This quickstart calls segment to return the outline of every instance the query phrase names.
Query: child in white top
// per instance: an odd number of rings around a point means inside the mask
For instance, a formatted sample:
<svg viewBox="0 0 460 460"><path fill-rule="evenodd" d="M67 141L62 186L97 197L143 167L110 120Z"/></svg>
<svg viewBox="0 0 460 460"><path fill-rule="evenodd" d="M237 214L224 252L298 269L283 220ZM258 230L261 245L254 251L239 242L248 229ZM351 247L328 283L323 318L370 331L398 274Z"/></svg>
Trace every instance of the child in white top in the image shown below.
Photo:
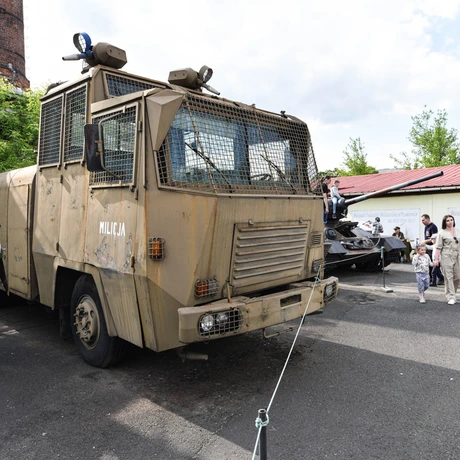
<svg viewBox="0 0 460 460"><path fill-rule="evenodd" d="M330 190L330 193L333 206L333 213L332 218L336 220L336 213L338 200L339 200L343 197L339 194L339 190L338 188L340 184L340 180L335 180L333 185Z"/></svg>
<svg viewBox="0 0 460 460"><path fill-rule="evenodd" d="M428 254L426 254L426 245L422 244L416 247L417 254L413 256L412 262L416 275L419 297L419 303L426 303L424 293L428 288L430 283L429 268L433 266L433 264Z"/></svg>

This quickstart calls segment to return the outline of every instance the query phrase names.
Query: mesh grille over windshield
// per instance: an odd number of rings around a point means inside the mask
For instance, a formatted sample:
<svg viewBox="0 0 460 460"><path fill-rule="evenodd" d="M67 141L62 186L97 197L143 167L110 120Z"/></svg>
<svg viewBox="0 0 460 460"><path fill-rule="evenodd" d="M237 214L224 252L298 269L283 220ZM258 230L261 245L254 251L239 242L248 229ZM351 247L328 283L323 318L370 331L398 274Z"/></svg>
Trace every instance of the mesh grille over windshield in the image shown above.
<svg viewBox="0 0 460 460"><path fill-rule="evenodd" d="M293 195L321 194L320 185L317 181L317 169L310 137L307 125L303 122L234 103L188 94L176 115L158 155L158 162L161 184L170 187L218 193Z"/></svg>

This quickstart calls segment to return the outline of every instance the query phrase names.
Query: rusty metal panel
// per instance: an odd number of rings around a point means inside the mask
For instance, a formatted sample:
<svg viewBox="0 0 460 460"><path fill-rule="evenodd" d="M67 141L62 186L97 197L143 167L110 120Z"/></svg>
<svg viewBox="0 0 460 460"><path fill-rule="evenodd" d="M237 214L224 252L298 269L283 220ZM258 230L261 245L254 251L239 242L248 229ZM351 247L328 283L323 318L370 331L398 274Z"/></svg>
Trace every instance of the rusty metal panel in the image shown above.
<svg viewBox="0 0 460 460"><path fill-rule="evenodd" d="M8 175L11 173L2 173L0 176L0 243L4 249L7 249L8 236L7 216L8 196ZM3 263L7 273L7 250L3 251Z"/></svg>
<svg viewBox="0 0 460 460"><path fill-rule="evenodd" d="M100 270L102 282L112 317L114 321L118 336L140 347L143 347L142 333L141 329L139 311L138 311L136 290L134 280L132 275L128 275L111 270Z"/></svg>
<svg viewBox="0 0 460 460"><path fill-rule="evenodd" d="M128 187L112 188L106 189L94 189L88 201L85 243L85 262L99 268L108 302L109 307L115 323L118 335L123 338L137 344L142 341L140 329L140 322L133 276L135 263L136 245L136 226L138 208L135 194Z"/></svg>
<svg viewBox="0 0 460 460"><path fill-rule="evenodd" d="M78 163L69 164L63 176L62 189L61 223L58 241L58 251L59 255L67 260L79 261L83 261L84 257L84 250L86 227L86 205L88 192L87 179L85 176L86 170Z"/></svg>
<svg viewBox="0 0 460 460"><path fill-rule="evenodd" d="M30 244L32 219L31 205L34 178L37 169L36 165L0 174L0 243L4 247L3 261L10 290L29 299L35 294L35 279L30 279L34 275L31 265L31 249Z"/></svg>
<svg viewBox="0 0 460 460"><path fill-rule="evenodd" d="M29 297L30 275L30 262L29 225L28 215L29 207L29 185L23 185L10 188L8 200L8 244L7 255L8 261L7 266L9 290L14 293L25 297Z"/></svg>
<svg viewBox="0 0 460 460"><path fill-rule="evenodd" d="M40 300L43 304L51 306L54 304L54 273L52 269L54 259L58 254L58 245L61 222L61 202L62 196L61 173L59 169L55 168L43 168L37 175L35 195L34 238L33 237L32 248L40 294Z"/></svg>

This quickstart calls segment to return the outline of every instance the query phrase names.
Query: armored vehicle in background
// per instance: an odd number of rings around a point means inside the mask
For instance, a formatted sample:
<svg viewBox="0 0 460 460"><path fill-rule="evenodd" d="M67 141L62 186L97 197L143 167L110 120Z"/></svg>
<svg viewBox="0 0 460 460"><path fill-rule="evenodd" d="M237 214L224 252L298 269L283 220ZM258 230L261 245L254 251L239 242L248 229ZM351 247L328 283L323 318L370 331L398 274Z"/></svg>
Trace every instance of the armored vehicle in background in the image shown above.
<svg viewBox="0 0 460 460"><path fill-rule="evenodd" d="M360 228L358 222L332 219L330 214L324 229L325 237L325 254L326 270L330 271L338 267L350 267L354 264L357 269L368 271L377 271L390 264L399 261L401 251L406 247L403 241L396 237L382 236L373 236L370 232ZM350 199L341 199L337 204L337 215L345 217L348 213L348 206L372 198L379 197L393 191L443 175L442 170L435 173L389 187L357 197ZM332 209L332 203L329 199L329 209ZM383 246L383 261L381 250Z"/></svg>

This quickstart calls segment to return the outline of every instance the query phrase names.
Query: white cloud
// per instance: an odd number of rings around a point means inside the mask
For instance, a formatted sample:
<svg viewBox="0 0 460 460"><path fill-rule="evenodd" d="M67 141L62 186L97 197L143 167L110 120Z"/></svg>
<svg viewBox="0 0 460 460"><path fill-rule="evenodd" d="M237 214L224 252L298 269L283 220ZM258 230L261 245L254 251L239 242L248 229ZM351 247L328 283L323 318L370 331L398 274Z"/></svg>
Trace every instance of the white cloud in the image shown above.
<svg viewBox="0 0 460 460"><path fill-rule="evenodd" d="M127 71L165 80L170 70L189 66L198 68L205 63L214 69L213 86L220 90L223 96L275 111L286 110L309 123L320 170L343 162L343 151L350 137L360 137L367 147L369 163L380 168L394 166L388 155L409 148L406 137L411 125L410 116L420 113L425 105L432 109L447 108L451 127L460 125L460 97L456 90L460 75L459 13L460 1L402 1L371 2L367 0L322 1L318 0L252 1L235 0L203 1L199 4L178 0L172 3L134 0L128 3L117 0L82 1L49 0L47 9L34 0L24 0L27 73L34 87L48 82L73 78L79 73L80 63L61 61L61 56L73 53L72 35L76 32L87 31L95 42L107 41L126 50L128 57Z"/></svg>

